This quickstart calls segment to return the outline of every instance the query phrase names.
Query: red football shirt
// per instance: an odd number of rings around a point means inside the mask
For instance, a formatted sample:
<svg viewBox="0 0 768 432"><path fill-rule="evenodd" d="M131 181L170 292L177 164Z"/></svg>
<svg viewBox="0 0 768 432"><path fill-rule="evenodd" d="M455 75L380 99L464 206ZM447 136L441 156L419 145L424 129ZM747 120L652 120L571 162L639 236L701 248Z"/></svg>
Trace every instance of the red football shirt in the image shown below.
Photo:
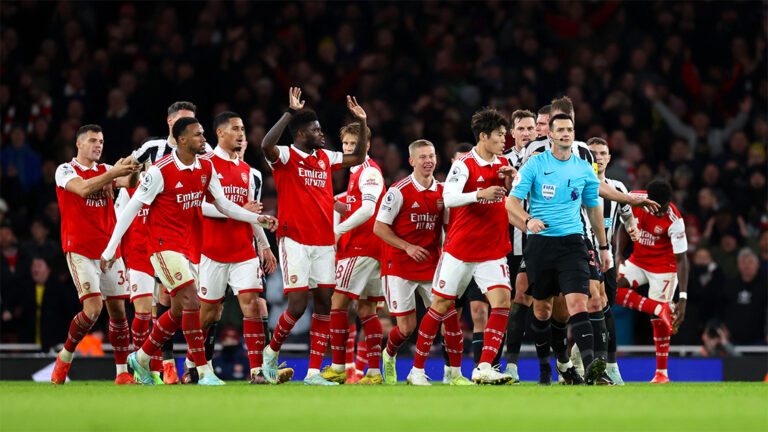
<svg viewBox="0 0 768 432"><path fill-rule="evenodd" d="M149 206L144 205L132 222L121 241L121 248L125 264L127 268L143 272L154 276L154 270L149 259L150 254L148 250L148 234L146 224L149 213ZM127 204L129 198L133 196L137 188L125 188L125 197L121 196L118 198L118 202L123 201L122 205Z"/></svg>
<svg viewBox="0 0 768 432"><path fill-rule="evenodd" d="M105 164L96 164L91 168L86 167L74 160L60 165L57 169L55 175L57 196L61 217L61 231L62 245L64 253L73 252L91 259L100 259L101 254L108 243L116 223L116 217L112 199L106 196L102 190L84 198L66 190L65 185L76 176L86 180L99 176L107 172L112 166ZM115 256L120 257L119 247Z"/></svg>
<svg viewBox="0 0 768 432"><path fill-rule="evenodd" d="M253 242L254 233L251 224L227 218L215 218L203 217L203 239L202 254L215 261L227 263L242 262L257 257ZM238 159L230 159L225 150L216 147L210 157L226 198L238 205L242 206L252 199L250 184L251 180L250 167L247 163Z"/></svg>
<svg viewBox="0 0 768 432"><path fill-rule="evenodd" d="M443 251L464 262L479 262L499 259L507 255L511 250L508 215L502 198L494 201L481 200L464 206L449 209L450 218ZM499 173L499 168L510 165L506 158L495 157L492 163L479 158L474 149L454 162L445 185L446 192L453 191L461 193L472 192L494 186L505 187L504 177Z"/></svg>
<svg viewBox="0 0 768 432"><path fill-rule="evenodd" d="M357 167L350 177L347 192L342 199L347 205L346 215L341 218L341 222L345 221L348 217L360 209L364 199L376 200L376 212L379 207L384 195L380 193L384 185L380 167L371 159L367 159L364 163ZM342 235L339 240L337 250L337 259L362 256L375 258L380 260L382 251L382 240L372 232L375 222L375 217L371 217L362 224ZM371 195L374 191L379 194L377 198Z"/></svg>
<svg viewBox="0 0 768 432"><path fill-rule="evenodd" d="M393 185L387 192L382 200L376 220L388 224L396 235L409 243L422 247L429 252L429 259L419 264L404 251L383 242L382 267L382 275L391 275L414 281L429 281L433 279L440 254L440 243L445 211L442 195L444 186L435 180L429 188L425 188L411 175Z"/></svg>
<svg viewBox="0 0 768 432"><path fill-rule="evenodd" d="M675 254L686 253L688 247L683 218L674 204L670 203L668 211L660 218L639 208L632 209L640 231L640 239L633 244L633 252L628 260L642 269L653 273L671 273L677 270ZM632 191L633 195L647 196L645 191Z"/></svg>
<svg viewBox="0 0 768 432"><path fill-rule="evenodd" d="M288 237L303 245L331 246L335 243L333 228L333 194L331 172L341 168L343 153L323 149L307 154L293 146L278 146L279 158L270 164L276 184L278 205L278 216L279 224L277 232L278 237Z"/></svg>

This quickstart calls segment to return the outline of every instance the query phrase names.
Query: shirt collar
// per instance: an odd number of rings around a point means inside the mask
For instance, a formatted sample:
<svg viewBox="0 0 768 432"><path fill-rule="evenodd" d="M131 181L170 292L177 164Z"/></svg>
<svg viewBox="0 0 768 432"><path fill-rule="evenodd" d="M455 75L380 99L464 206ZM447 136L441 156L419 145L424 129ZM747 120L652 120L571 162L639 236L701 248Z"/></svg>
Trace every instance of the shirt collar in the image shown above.
<svg viewBox="0 0 768 432"><path fill-rule="evenodd" d="M367 155L366 154L365 161L361 164L357 165L350 168L350 172L353 173L355 173L365 162L366 161L367 161L371 158Z"/></svg>
<svg viewBox="0 0 768 432"><path fill-rule="evenodd" d="M474 147L471 151L472 156L476 161L479 166L488 166L497 164L501 163L496 155L494 155L493 161L489 162L480 157L478 153L476 151Z"/></svg>
<svg viewBox="0 0 768 432"><path fill-rule="evenodd" d="M76 160L76 158L72 158L72 163L76 164L79 169L85 171L90 170L97 171L100 164L96 163L92 166L94 167L89 168L83 165Z"/></svg>
<svg viewBox="0 0 768 432"><path fill-rule="evenodd" d="M317 152L317 150L314 150L312 154L305 153L305 152L299 149L293 144L291 144L291 148L295 150L302 158L306 158L310 156L315 156Z"/></svg>
<svg viewBox="0 0 768 432"><path fill-rule="evenodd" d="M432 185L428 188L423 187L416 179L413 173L410 176L412 183L416 189L417 191L421 192L426 190L435 191L437 190L437 180L433 177Z"/></svg>
<svg viewBox="0 0 768 432"><path fill-rule="evenodd" d="M223 159L229 161L233 163L237 166L237 164L238 166L240 161L238 157L231 159L227 151L222 148L218 145L214 148L213 153L217 156L218 156Z"/></svg>
<svg viewBox="0 0 768 432"><path fill-rule="evenodd" d="M201 165L196 154L195 159L192 165L184 165L180 160L177 155L177 151L175 148L172 153L172 157L176 166L178 170L188 170L192 171L195 169L200 169Z"/></svg>

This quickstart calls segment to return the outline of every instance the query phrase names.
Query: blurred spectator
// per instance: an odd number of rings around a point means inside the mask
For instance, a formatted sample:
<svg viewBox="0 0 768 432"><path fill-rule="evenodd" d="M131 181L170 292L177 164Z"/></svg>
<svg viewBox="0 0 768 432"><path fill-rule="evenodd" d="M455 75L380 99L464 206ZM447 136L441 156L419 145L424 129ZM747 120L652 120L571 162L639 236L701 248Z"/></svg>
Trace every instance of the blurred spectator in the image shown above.
<svg viewBox="0 0 768 432"><path fill-rule="evenodd" d="M764 343L766 339L766 312L768 308L768 282L765 275L759 272L759 258L752 249L744 248L738 253L738 262L739 276L729 281L725 290L727 302L725 307L724 322L735 344L751 344Z"/></svg>
<svg viewBox="0 0 768 432"><path fill-rule="evenodd" d="M700 354L706 357L742 356L728 339L728 331L722 323L718 319L713 319L707 322L705 329L701 335L702 346Z"/></svg>
<svg viewBox="0 0 768 432"><path fill-rule="evenodd" d="M17 126L12 129L10 136L10 146L6 146L0 153L0 163L2 164L3 176L9 179L17 179L23 191L28 192L39 180L41 176L41 160L39 155L28 144L26 138L26 134L20 126Z"/></svg>
<svg viewBox="0 0 768 432"><path fill-rule="evenodd" d="M49 236L50 232L49 222L41 218L35 218L30 225L30 239L22 243L22 248L27 256L43 258L49 262L59 258L63 259L61 244Z"/></svg>

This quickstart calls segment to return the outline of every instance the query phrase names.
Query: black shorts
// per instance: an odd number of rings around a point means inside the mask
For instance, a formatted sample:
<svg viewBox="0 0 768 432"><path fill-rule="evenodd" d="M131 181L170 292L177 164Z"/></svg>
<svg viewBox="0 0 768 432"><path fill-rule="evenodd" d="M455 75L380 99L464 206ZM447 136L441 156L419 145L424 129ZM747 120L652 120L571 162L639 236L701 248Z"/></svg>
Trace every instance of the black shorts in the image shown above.
<svg viewBox="0 0 768 432"><path fill-rule="evenodd" d="M601 282L603 281L603 273L599 270L600 262L600 258L598 253L596 249L592 243L588 238L584 237L585 242L588 252L590 256L589 266L590 276L590 280L595 280Z"/></svg>
<svg viewBox="0 0 768 432"><path fill-rule="evenodd" d="M617 270L615 266L608 270L603 274L604 278L605 291L607 298L608 304L612 306L615 302L616 297L617 293Z"/></svg>
<svg viewBox="0 0 768 432"><path fill-rule="evenodd" d="M515 255L511 252L507 257L508 266L510 270L510 286L514 288L516 281L516 276L523 262L523 255Z"/></svg>
<svg viewBox="0 0 768 432"><path fill-rule="evenodd" d="M520 263L517 273L525 273L527 272L525 259L523 258Z"/></svg>
<svg viewBox="0 0 768 432"><path fill-rule="evenodd" d="M573 293L590 295L589 284L590 277L589 266L590 257L583 236L578 234L561 237L553 237L538 235L529 235L524 253L529 284L527 294L538 300L544 300L557 295L561 292L565 295Z"/></svg>

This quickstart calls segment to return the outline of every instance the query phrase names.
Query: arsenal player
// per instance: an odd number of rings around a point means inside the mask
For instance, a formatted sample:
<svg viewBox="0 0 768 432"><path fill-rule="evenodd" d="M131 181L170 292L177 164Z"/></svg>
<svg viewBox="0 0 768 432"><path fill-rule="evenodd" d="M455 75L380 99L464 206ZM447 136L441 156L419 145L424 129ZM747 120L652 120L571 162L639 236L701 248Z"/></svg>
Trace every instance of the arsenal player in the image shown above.
<svg viewBox="0 0 768 432"><path fill-rule="evenodd" d="M62 220L61 229L63 251L83 308L72 320L65 345L58 355L51 378L53 384L64 384L77 346L99 317L104 298L110 318L109 337L113 346L117 372L115 384L133 384L133 378L127 371L126 359L130 342L124 302L129 296L127 276L121 255L115 256L115 265L107 271L99 270L98 258L101 251L108 241L116 219L112 200L104 191L105 187L132 187L137 185L139 165L121 160L114 166L98 162L105 144L101 126L90 124L80 128L76 134L77 155L72 161L59 165L55 174L57 196Z"/></svg>
<svg viewBox="0 0 768 432"><path fill-rule="evenodd" d="M506 255L511 249L508 230L508 220L503 199L516 171L502 155L509 120L495 109L486 108L472 115L471 128L477 140L476 146L452 165L443 193L446 207L451 208L450 221L442 254L436 272L433 285L434 298L431 306L420 324L414 366L408 377L408 382L423 386L428 382L423 367L441 321L453 310L454 300L464 292L470 279L474 277L479 289L488 299L491 311L484 333L484 344L479 364L472 373L472 381L482 384L504 384L512 378L492 368L491 364L498 353L506 328L510 306L511 288Z"/></svg>
<svg viewBox="0 0 768 432"><path fill-rule="evenodd" d="M379 384L383 382L380 371L382 327L377 314L377 303L384 300L381 284L381 240L373 234L374 216L380 204L384 187L384 179L380 168L367 154L370 144L370 129L361 134L361 123L354 122L343 127L340 133L344 153L353 153L360 135L367 137L365 163L350 168L351 173L346 194L343 199L346 205L345 214L334 229L337 240L336 288L332 297L330 316L330 340L333 358L332 364L321 372L324 379L342 384L348 379L345 367L346 348L349 331L349 317L347 311L352 300L357 300L357 314L363 327L369 369L366 375L358 382L362 384Z"/></svg>
<svg viewBox="0 0 768 432"><path fill-rule="evenodd" d="M416 304L416 293L420 296L426 308L433 302L431 288L440 253L442 230L447 218L447 212L443 203L443 186L433 176L436 163L435 147L430 141L422 139L409 144L409 164L415 169L411 175L393 185L385 195L375 222L374 231L385 243L382 264L382 282L390 314L396 318L397 326L390 331L386 348L382 353L385 383L396 384L397 378L395 366L397 351L417 327ZM453 386L471 384L460 372L461 351L458 347L462 338L455 309L451 309L452 315L444 320L446 328L446 348L449 352L450 382ZM430 385L425 380L411 384Z"/></svg>
<svg viewBox="0 0 768 432"><path fill-rule="evenodd" d="M686 253L688 246L683 218L675 205L671 203L672 189L669 183L656 179L648 184L647 191L633 191L632 194L648 198L659 203L660 208L657 212L649 213L637 208L632 208L640 234L640 239L634 242L633 252L627 261L620 265L616 301L621 305L656 316L651 319L656 349L657 370L651 383L669 383L667 368L670 337L683 321L686 307L689 265ZM675 306L674 321L671 320L671 306L678 283L680 288L679 301ZM648 283L648 298L643 297L635 292L636 287Z"/></svg>
<svg viewBox="0 0 768 432"><path fill-rule="evenodd" d="M264 351L264 374L271 383L277 382L277 363L279 351L294 325L306 309L311 291L313 300L314 310L310 331L310 358L309 367L304 383L308 385L339 385L324 379L319 372L329 337L331 296L336 284L333 223L333 195L331 177L332 171L362 164L365 160L367 137L366 113L353 97L347 97L348 108L359 121L360 129L353 154L345 154L325 149L325 138L316 115L312 110L300 111L304 106L300 89L291 87L289 94L289 109L263 138L262 148L273 172L278 196L278 216L280 223L277 231L285 294L288 299L288 308L280 317L271 342ZM290 129L294 142L291 146L276 146L286 126Z"/></svg>
<svg viewBox="0 0 768 432"><path fill-rule="evenodd" d="M149 369L150 356L156 351L181 327L191 351L200 376L199 385L220 385L225 384L216 377L205 358L202 332L200 327L199 302L197 295L197 268L200 260L202 241L199 228L202 224L201 203L206 199L211 199L218 210L229 217L249 223L274 224L274 219L252 213L227 200L216 172L210 160L197 156L204 144L203 128L195 118L181 118L173 125L172 134L177 143L177 148L150 168L138 189L118 219L110 241L101 256L101 267L104 272L114 263L117 245L130 224L143 205L150 205L148 224L150 260L156 273L171 296L171 309L158 318L157 324L142 348L129 356L128 362L138 375L143 384L154 385Z"/></svg>

